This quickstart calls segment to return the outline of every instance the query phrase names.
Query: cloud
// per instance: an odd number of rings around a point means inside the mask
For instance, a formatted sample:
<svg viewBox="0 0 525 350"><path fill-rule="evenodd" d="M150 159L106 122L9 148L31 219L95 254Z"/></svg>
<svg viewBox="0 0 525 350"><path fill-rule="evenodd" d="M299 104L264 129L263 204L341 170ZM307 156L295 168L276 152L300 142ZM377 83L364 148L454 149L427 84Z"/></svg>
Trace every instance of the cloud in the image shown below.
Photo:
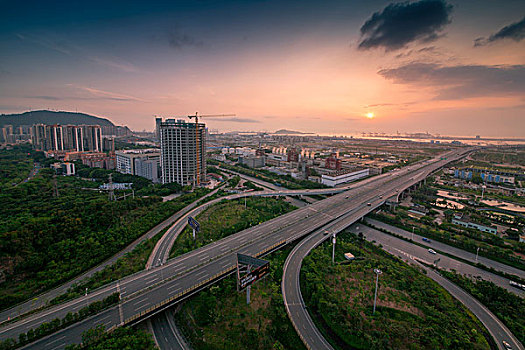
<svg viewBox="0 0 525 350"><path fill-rule="evenodd" d="M111 59L113 60L100 58L100 57L93 56L88 58L90 59L90 60L96 63L120 70L126 72L136 72L138 71L137 67L130 63L119 59Z"/></svg>
<svg viewBox="0 0 525 350"><path fill-rule="evenodd" d="M104 66L120 70L126 72L137 72L138 70L136 66L119 58L103 58L96 56L91 56L89 51L71 43L64 39L60 38L58 39L49 34L45 35L33 35L16 33L16 36L21 40L30 42L55 51L71 57L79 57Z"/></svg>
<svg viewBox="0 0 525 350"><path fill-rule="evenodd" d="M24 96L25 98L36 99L46 100L53 101L63 100L65 98L53 96L41 95L37 95L35 96Z"/></svg>
<svg viewBox="0 0 525 350"><path fill-rule="evenodd" d="M88 100L108 100L126 102L134 101L143 102L148 102L144 100L136 97L127 95L111 92L73 84L66 84L66 86L72 87L88 92L91 96L86 97L84 96L76 97L72 97L69 99Z"/></svg>
<svg viewBox="0 0 525 350"><path fill-rule="evenodd" d="M487 38L479 38L474 41L474 46L477 47L486 45L500 40L507 39L511 39L517 42L522 41L525 37L525 16L521 21L513 23L503 28L496 33Z"/></svg>
<svg viewBox="0 0 525 350"><path fill-rule="evenodd" d="M413 62L396 68L379 70L378 74L398 84L412 85L418 87L430 87L436 90L435 100L455 100L476 97L499 96L523 96L525 92L525 65L497 65L493 66L483 65L465 65L445 66L433 64Z"/></svg>
<svg viewBox="0 0 525 350"><path fill-rule="evenodd" d="M14 35L16 35L20 40L27 41L34 43L52 50L59 52L68 56L71 56L75 48L68 43L64 40L58 40L46 38L47 37L29 35L27 34L22 34L18 33Z"/></svg>
<svg viewBox="0 0 525 350"><path fill-rule="evenodd" d="M247 123L260 123L261 121L255 119L247 118L222 118L218 119L210 119L210 121L224 122L228 122Z"/></svg>
<svg viewBox="0 0 525 350"><path fill-rule="evenodd" d="M180 50L186 47L201 47L204 45L203 41L199 40L188 34L182 32L178 29L172 29L167 33L168 39L168 43L170 47L176 50Z"/></svg>
<svg viewBox="0 0 525 350"><path fill-rule="evenodd" d="M422 1L411 3L406 2L400 3L393 3L384 8L382 12L376 12L365 22L361 28L361 41L358 48L364 50L378 48L383 48L387 51L397 50L405 47L412 42L430 42L436 40L443 29L450 21L450 14L453 7L442 0L420 0Z"/></svg>

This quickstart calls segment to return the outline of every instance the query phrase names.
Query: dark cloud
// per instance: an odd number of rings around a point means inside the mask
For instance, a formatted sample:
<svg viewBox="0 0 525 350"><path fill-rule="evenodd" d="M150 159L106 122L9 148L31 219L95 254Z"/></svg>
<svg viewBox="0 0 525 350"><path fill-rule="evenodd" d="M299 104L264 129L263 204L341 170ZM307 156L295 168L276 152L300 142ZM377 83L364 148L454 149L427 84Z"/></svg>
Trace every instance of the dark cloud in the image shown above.
<svg viewBox="0 0 525 350"><path fill-rule="evenodd" d="M450 23L450 14L453 7L442 0L423 0L414 3L402 2L388 5L382 12L376 12L364 24L360 29L362 39L359 44L358 48L363 50L383 47L386 51L401 49L408 44L415 41L424 42L430 42L436 40L439 36L439 32L443 30L444 26Z"/></svg>
<svg viewBox="0 0 525 350"><path fill-rule="evenodd" d="M479 38L474 41L474 47L483 46L499 40L507 39L511 39L517 42L522 41L525 37L525 16L521 21L513 23L503 28L496 33L487 38Z"/></svg>
<svg viewBox="0 0 525 350"><path fill-rule="evenodd" d="M178 50L188 47L201 47L204 45L203 41L199 40L188 34L184 33L178 29L173 29L167 33L168 39L168 43L171 48Z"/></svg>
<svg viewBox="0 0 525 350"><path fill-rule="evenodd" d="M452 100L472 97L495 96L523 96L525 92L525 65L486 66L482 65L467 65L445 66L434 64L412 62L397 68L380 70L378 74L398 84L412 85L418 87L435 87L437 92L435 99L442 100Z"/></svg>

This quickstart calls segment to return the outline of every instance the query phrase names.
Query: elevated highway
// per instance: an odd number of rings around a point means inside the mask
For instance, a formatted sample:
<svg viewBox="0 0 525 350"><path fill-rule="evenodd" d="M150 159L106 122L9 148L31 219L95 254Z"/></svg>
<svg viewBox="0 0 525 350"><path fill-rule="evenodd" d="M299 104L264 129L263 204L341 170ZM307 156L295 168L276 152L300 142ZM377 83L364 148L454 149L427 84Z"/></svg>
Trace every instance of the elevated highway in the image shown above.
<svg viewBox="0 0 525 350"><path fill-rule="evenodd" d="M91 318L29 345L28 349L42 347L45 341L53 341L57 348L63 347L67 344L79 341L81 332L98 324L104 324L108 327L137 323L163 310L232 273L235 267L235 253L239 252L256 256L262 256L343 217L348 218L350 213L356 218L363 216L390 196L421 181L430 173L450 161L460 158L467 150L460 153L456 151L448 153L445 159L435 159L431 162L425 162L394 173L389 173L368 179L349 189L333 189L282 191L279 195L321 194L346 191L248 229L173 259L161 266L132 275L117 282L103 287L87 296L56 306L0 328L2 339L15 336L51 319L64 317L67 312L73 312L93 301L120 290L122 299L119 305ZM276 196L275 192L263 191L257 195Z"/></svg>

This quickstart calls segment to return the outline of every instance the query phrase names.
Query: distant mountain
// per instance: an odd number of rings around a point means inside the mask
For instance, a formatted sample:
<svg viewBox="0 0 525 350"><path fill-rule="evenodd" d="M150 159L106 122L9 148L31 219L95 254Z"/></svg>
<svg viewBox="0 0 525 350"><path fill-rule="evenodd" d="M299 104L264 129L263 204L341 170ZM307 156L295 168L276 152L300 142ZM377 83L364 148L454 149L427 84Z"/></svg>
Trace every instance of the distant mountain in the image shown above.
<svg viewBox="0 0 525 350"><path fill-rule="evenodd" d="M23 125L44 124L79 125L85 124L86 125L115 126L112 122L104 118L97 117L82 113L67 112L61 111L56 112L54 111L41 110L37 111L31 111L19 114L4 114L0 115L0 125L12 125L15 127Z"/></svg>
<svg viewBox="0 0 525 350"><path fill-rule="evenodd" d="M273 133L276 134L311 134L313 133L308 133L297 131L282 129L275 132Z"/></svg>

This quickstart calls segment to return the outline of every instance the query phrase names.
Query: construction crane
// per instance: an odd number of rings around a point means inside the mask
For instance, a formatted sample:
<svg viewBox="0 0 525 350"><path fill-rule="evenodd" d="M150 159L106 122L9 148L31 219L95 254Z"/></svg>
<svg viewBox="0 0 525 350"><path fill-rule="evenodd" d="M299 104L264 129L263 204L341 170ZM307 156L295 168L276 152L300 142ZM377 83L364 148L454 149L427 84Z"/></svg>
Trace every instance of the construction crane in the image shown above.
<svg viewBox="0 0 525 350"><path fill-rule="evenodd" d="M190 115L186 116L190 119L196 118L195 119L195 129L196 151L196 172L195 181L197 186L200 185L200 149L198 133L198 122L199 118L205 118L228 117L237 116L234 114L227 114L205 115L198 115L198 112L196 112L195 115Z"/></svg>

